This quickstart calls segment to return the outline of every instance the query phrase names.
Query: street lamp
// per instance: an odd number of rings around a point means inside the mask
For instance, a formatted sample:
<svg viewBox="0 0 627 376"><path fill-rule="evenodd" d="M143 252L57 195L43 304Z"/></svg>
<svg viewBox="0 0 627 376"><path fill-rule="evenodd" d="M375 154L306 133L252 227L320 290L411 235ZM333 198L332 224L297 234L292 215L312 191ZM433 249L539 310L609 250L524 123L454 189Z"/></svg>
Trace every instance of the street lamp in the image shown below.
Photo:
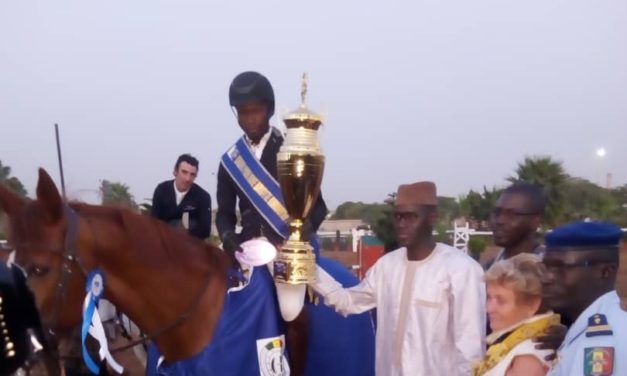
<svg viewBox="0 0 627 376"><path fill-rule="evenodd" d="M600 171L597 172L598 180L598 184L599 186L603 186L602 181L602 177L605 172L604 171L604 167L603 160L607 153L605 148L601 147L596 150L596 154L599 158L601 162L600 163ZM605 188L609 189L611 184L610 182L611 178L611 174L607 173L606 177L606 181Z"/></svg>

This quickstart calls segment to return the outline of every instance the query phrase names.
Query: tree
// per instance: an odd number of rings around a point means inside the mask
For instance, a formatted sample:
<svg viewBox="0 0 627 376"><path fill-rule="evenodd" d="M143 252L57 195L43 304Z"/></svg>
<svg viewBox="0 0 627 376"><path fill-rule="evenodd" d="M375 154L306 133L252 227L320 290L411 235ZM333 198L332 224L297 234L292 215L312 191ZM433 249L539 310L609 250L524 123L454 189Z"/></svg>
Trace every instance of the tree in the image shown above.
<svg viewBox="0 0 627 376"><path fill-rule="evenodd" d="M547 199L547 206L545 216L545 221L550 225L555 225L561 221L563 216L564 198L562 191L566 182L569 177L566 173L561 162L555 161L549 156L537 156L533 157L525 157L524 161L519 163L516 169L515 174L507 179L511 183L527 182L541 186Z"/></svg>
<svg viewBox="0 0 627 376"><path fill-rule="evenodd" d="M379 220L385 214L383 214L386 208L386 204L376 203L369 204L361 202L353 202L349 201L339 205L331 219L360 219L371 226Z"/></svg>
<svg viewBox="0 0 627 376"><path fill-rule="evenodd" d="M393 210L396 198L396 193L390 193L384 202L384 207L382 212L382 216L378 219L376 223L372 224L372 229L377 236L384 244L385 253L398 248L398 243L397 241L393 223Z"/></svg>
<svg viewBox="0 0 627 376"><path fill-rule="evenodd" d="M99 190L102 198L102 204L107 205L120 206L134 209L138 208L136 204L128 186L122 183L116 182L111 182L107 180L102 180Z"/></svg>
<svg viewBox="0 0 627 376"><path fill-rule="evenodd" d="M3 165L0 160L0 184L4 184L10 188L15 192L20 195L24 197L27 195L27 191L21 181L16 177L11 177L11 167Z"/></svg>
<svg viewBox="0 0 627 376"><path fill-rule="evenodd" d="M503 190L494 187L489 191L484 185L483 189L483 193L475 192L474 190L470 190L467 195L461 198L459 203L461 215L462 214L476 221L486 221L489 219L490 213L502 191Z"/></svg>
<svg viewBox="0 0 627 376"><path fill-rule="evenodd" d="M623 186L615 188L610 191L612 195L617 201L620 205L627 208L627 184L623 185Z"/></svg>
<svg viewBox="0 0 627 376"><path fill-rule="evenodd" d="M627 184L623 185L623 186L612 189L610 193L615 199L618 206L620 208L619 213L619 220L617 220L617 224L621 225L623 227L627 227Z"/></svg>
<svg viewBox="0 0 627 376"><path fill-rule="evenodd" d="M0 160L0 184L3 184L14 191L14 192L23 197L26 197L27 193L26 189L20 180L16 177L11 176L11 167L3 165ZM7 225L6 220L5 213L0 209L0 239L5 239L6 236L3 232Z"/></svg>
<svg viewBox="0 0 627 376"><path fill-rule="evenodd" d="M456 217L457 218L461 213L460 204L456 198L450 197L437 197L438 203L438 208L439 222L446 225L450 227L450 225Z"/></svg>
<svg viewBox="0 0 627 376"><path fill-rule="evenodd" d="M481 253L487 248L488 242L485 237L479 236L472 236L469 240L467 246L469 251L475 260L480 260Z"/></svg>
<svg viewBox="0 0 627 376"><path fill-rule="evenodd" d="M620 188L616 190L608 190L590 182L584 179L571 177L567 179L563 189L564 204L563 213L563 217L565 221L570 221L579 220L587 218L599 220L609 221L623 226L627 225L627 208L623 206L625 202L621 196Z"/></svg>

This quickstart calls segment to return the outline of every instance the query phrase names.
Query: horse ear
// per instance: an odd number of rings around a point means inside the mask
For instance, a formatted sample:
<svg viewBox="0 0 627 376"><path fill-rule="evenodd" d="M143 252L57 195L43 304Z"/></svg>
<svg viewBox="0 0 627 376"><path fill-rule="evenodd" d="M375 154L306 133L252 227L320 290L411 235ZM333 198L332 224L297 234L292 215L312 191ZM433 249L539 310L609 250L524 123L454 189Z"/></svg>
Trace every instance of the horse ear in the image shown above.
<svg viewBox="0 0 627 376"><path fill-rule="evenodd" d="M3 184L0 184L0 209L6 213L7 215L11 217L15 215L25 206L26 200L20 196L11 189Z"/></svg>
<svg viewBox="0 0 627 376"><path fill-rule="evenodd" d="M62 218L63 210L63 204L62 199L56 186L52 179L44 169L40 168L39 171L39 178L36 191L37 195L37 200L41 202L49 215L50 221L55 222Z"/></svg>

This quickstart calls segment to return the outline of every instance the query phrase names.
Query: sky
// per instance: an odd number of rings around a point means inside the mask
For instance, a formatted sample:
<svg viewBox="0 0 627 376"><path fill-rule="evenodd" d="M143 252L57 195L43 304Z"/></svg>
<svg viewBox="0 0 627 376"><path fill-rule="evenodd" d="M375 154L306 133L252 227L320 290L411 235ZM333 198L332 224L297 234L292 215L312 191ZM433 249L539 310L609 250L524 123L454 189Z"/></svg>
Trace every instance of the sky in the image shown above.
<svg viewBox="0 0 627 376"><path fill-rule="evenodd" d="M271 79L277 99L277 115L270 122L281 128L280 116L300 104L300 77L305 70L309 76L308 106L326 117L320 139L327 159L322 191L331 208L345 201L380 202L401 184L427 179L436 182L439 195L456 196L487 186L502 186L525 156L548 155L563 163L568 173L604 184L606 173L613 173L613 186L627 184L627 2L620 0L544 0L512 1L495 0L329 1L207 1L112 0L97 2L69 0L61 1L5 1L0 3L0 160L34 193L38 167L43 167L59 182L53 123L60 126L67 191L70 197L94 203L101 178L126 183L139 203L150 197L156 184L171 177L176 156L189 151L201 161L197 182L211 193L215 205L216 172L221 154L242 134L228 104L228 87L233 77L245 70L257 70ZM603 159L596 156L595 151L602 146L608 153Z"/></svg>

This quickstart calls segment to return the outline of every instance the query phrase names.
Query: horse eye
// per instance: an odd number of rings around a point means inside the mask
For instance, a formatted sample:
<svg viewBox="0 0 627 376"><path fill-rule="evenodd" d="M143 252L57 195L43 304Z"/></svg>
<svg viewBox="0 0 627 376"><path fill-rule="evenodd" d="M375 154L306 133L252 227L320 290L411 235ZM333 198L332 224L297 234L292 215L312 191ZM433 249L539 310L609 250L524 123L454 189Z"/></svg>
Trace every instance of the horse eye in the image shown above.
<svg viewBox="0 0 627 376"><path fill-rule="evenodd" d="M50 269L46 267L42 267L35 265L33 266L31 266L28 270L28 275L36 276L37 277L41 277L45 275L49 272Z"/></svg>

